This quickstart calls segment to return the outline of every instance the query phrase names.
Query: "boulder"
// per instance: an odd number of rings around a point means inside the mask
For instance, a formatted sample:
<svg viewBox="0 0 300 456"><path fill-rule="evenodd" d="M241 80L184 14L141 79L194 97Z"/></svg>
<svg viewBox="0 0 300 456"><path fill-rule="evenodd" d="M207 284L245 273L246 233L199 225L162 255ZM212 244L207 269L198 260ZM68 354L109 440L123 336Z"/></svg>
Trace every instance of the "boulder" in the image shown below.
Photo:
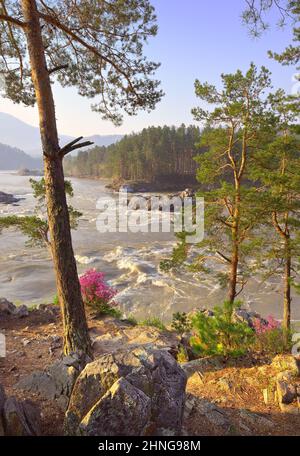
<svg viewBox="0 0 300 456"><path fill-rule="evenodd" d="M6 400L4 407L3 414L4 434L7 436L35 436L40 434L40 412L38 408L30 401L18 402L15 397L11 397Z"/></svg>
<svg viewBox="0 0 300 456"><path fill-rule="evenodd" d="M0 316L3 315L3 316L12 315L14 314L16 310L16 306L5 298L0 298Z"/></svg>
<svg viewBox="0 0 300 456"><path fill-rule="evenodd" d="M16 306L5 298L0 298L0 317L3 316L14 316L18 318L22 318L28 316L29 314L28 308L24 305L18 306Z"/></svg>
<svg viewBox="0 0 300 456"><path fill-rule="evenodd" d="M95 357L108 353L112 353L124 348L124 346L130 346L131 349L140 348L142 347L146 349L163 349L176 356L178 349L178 338L176 334L170 331L162 331L153 327L144 327L140 325L133 327L113 319L106 319L106 324L110 324L111 321L113 326L118 328L117 333L111 332L104 332L102 328L93 328L90 332L92 342L93 350Z"/></svg>
<svg viewBox="0 0 300 456"><path fill-rule="evenodd" d="M299 376L300 374L300 365L299 360L298 358L293 356L294 355L276 355L272 361L272 368L273 368L279 371L289 371L295 375L295 376Z"/></svg>
<svg viewBox="0 0 300 456"><path fill-rule="evenodd" d="M297 397L297 391L295 385L292 384L293 375L291 371L286 371L278 374L276 380L277 395L279 403L279 405L282 404L291 404Z"/></svg>
<svg viewBox="0 0 300 456"><path fill-rule="evenodd" d="M186 189L179 194L179 195L182 199L190 197L194 197L195 196L195 192L194 190L190 188L186 188Z"/></svg>
<svg viewBox="0 0 300 456"><path fill-rule="evenodd" d="M71 356L67 356L57 360L44 371L36 371L22 379L15 385L15 388L40 394L44 398L52 400L56 399L63 410L65 410L68 404L69 398L75 382L80 372L86 364L79 356L75 354Z"/></svg>
<svg viewBox="0 0 300 456"><path fill-rule="evenodd" d="M79 426L79 431L81 435L94 436L107 436L116 435L120 436L124 435L129 436L139 435L143 432L147 424L151 419L151 399L142 391L132 385L124 378L119 378L96 404L91 409L82 420Z"/></svg>
<svg viewBox="0 0 300 456"><path fill-rule="evenodd" d="M203 416L213 425L222 429L225 434L228 434L232 425L225 411L219 407L215 404L205 399L201 398L197 398L196 405L196 409L199 414Z"/></svg>
<svg viewBox="0 0 300 456"><path fill-rule="evenodd" d="M241 409L240 411L240 415L241 423L251 426L264 428L266 429L270 429L275 425L272 421L265 417L256 413L254 413L246 409Z"/></svg>
<svg viewBox="0 0 300 456"><path fill-rule="evenodd" d="M185 403L184 418L187 419L193 414L195 415L195 419L199 418L199 415L208 421L212 425L217 428L221 430L222 434L229 434L232 427L232 424L228 416L224 410L213 403L203 398L194 396L189 393Z"/></svg>
<svg viewBox="0 0 300 456"><path fill-rule="evenodd" d="M185 396L186 375L174 359L167 351L141 347L130 350L120 350L110 354L103 355L95 361L87 365L77 379L70 400L65 420L65 430L67 434L72 435L82 434L89 435L115 435L133 433L129 435L139 435L152 434L161 435L167 432L172 435L180 433ZM139 425L136 424L135 408L140 409L143 403L144 408ZM115 410L114 419L109 419L109 411L110 407ZM100 416L105 423L102 427Z"/></svg>
<svg viewBox="0 0 300 456"><path fill-rule="evenodd" d="M16 308L14 314L16 317L21 318L27 317L29 315L29 311L27 307L28 306L22 305L17 307Z"/></svg>

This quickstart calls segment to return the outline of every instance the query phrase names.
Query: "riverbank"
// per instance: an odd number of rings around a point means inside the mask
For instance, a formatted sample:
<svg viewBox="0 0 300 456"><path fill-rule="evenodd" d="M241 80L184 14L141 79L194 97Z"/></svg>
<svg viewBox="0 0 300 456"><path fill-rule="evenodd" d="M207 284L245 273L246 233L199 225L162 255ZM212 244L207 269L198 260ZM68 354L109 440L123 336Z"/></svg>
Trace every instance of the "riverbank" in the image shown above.
<svg viewBox="0 0 300 456"><path fill-rule="evenodd" d="M120 188L124 187L128 188L130 192L135 193L141 193L164 192L181 192L186 188L190 188L194 190L200 187L196 180L192 178L180 178L169 181L163 182L165 181L146 182L148 181L136 181L120 179L115 179L105 187L111 190L115 191L119 191Z"/></svg>
<svg viewBox="0 0 300 456"><path fill-rule="evenodd" d="M98 177L86 175L73 175L66 172L66 178L74 178L84 180L90 180L104 182L106 183L106 188L111 191L118 192L122 187L126 187L130 189L130 193L143 193L162 192L160 193L169 192L181 192L186 188L190 188L196 191L199 187L199 184L196 179L189 176L185 178L181 176L170 181L156 181L152 182L140 180L138 181L131 180L127 180L120 178L116 178Z"/></svg>

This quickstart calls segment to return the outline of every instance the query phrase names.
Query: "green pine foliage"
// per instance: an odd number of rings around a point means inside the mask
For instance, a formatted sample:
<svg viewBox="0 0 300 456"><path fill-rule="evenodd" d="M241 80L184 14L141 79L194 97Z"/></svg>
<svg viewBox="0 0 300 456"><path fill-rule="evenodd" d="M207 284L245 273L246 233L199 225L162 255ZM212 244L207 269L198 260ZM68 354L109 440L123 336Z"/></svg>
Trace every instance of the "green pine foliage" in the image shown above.
<svg viewBox="0 0 300 456"><path fill-rule="evenodd" d="M299 64L300 56L300 29L299 25L300 15L300 5L299 0L252 0L251 2L246 0L246 7L242 15L243 21L247 24L250 29L250 32L256 37L261 35L264 31L268 29L270 25L268 21L267 11L272 9L273 11L272 17L276 17L277 12L277 26L282 27L290 26L293 37L293 42L289 45L281 52L277 52L269 51L269 56L273 58L284 65L295 65Z"/></svg>
<svg viewBox="0 0 300 456"><path fill-rule="evenodd" d="M173 329L181 335L187 332L191 329L191 321L188 315L184 312L177 312L173 314L171 326L172 328Z"/></svg>
<svg viewBox="0 0 300 456"><path fill-rule="evenodd" d="M246 323L236 322L233 319L233 313L236 308L240 307L241 303L237 301L233 303L225 301L222 306L218 306L214 308L214 316L210 316L198 311L192 320L194 330L196 334L191 339L191 345L196 354L202 356L213 355L230 356L234 357L244 355L251 346L254 340L254 332Z"/></svg>
<svg viewBox="0 0 300 456"><path fill-rule="evenodd" d="M51 246L49 238L49 228L46 210L46 191L44 178L37 180L31 178L30 183L33 191L33 195L36 201L35 211L35 215L29 216L21 216L13 215L0 217L0 233L5 229L13 228L21 232L27 239L26 246L31 247L47 247L51 250ZM68 208L69 209L70 225L72 229L76 229L78 227L79 219L83 214L69 205ZM72 185L70 181L66 180L65 183L65 189L66 193L69 197L73 197L74 194Z"/></svg>
<svg viewBox="0 0 300 456"><path fill-rule="evenodd" d="M67 174L77 176L114 177L129 180L140 180L149 182L175 180L177 177L195 179L196 162L192 159L198 152L195 144L199 142L200 132L199 127L182 125L178 128L165 126L161 127L149 127L136 134L127 135L117 143L106 147L97 147L88 151L79 153L77 157L69 157L65 162L65 169Z"/></svg>

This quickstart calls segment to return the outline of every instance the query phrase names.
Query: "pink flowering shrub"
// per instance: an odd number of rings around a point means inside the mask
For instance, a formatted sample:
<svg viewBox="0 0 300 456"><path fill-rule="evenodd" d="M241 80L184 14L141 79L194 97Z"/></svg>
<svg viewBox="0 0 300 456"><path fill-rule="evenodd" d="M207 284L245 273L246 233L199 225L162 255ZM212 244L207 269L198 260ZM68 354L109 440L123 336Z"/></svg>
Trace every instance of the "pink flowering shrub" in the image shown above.
<svg viewBox="0 0 300 456"><path fill-rule="evenodd" d="M256 336L255 348L260 352L276 354L283 353L287 348L285 343L284 332L280 322L270 315L266 319L265 321L256 318L253 324Z"/></svg>
<svg viewBox="0 0 300 456"><path fill-rule="evenodd" d="M81 291L84 303L95 310L99 313L106 314L112 314L114 315L119 312L114 308L118 305L113 300L117 292L115 289L108 285L104 278L104 274L95 270L96 269L90 269L83 274L79 279L80 281Z"/></svg>
<svg viewBox="0 0 300 456"><path fill-rule="evenodd" d="M281 327L280 322L276 320L273 316L270 315L266 318L265 323L263 320L259 319L255 319L254 324L253 322L254 328L254 329L257 335L260 335L273 330L278 329Z"/></svg>

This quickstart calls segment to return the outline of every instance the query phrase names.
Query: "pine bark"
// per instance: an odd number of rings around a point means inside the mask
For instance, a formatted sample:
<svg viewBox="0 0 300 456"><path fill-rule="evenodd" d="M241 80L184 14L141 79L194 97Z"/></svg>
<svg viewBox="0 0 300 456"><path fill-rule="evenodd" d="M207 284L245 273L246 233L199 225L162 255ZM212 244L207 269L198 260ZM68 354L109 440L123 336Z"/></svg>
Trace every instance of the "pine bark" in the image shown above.
<svg viewBox="0 0 300 456"><path fill-rule="evenodd" d="M45 178L47 207L52 254L54 264L58 297L62 313L64 337L64 353L69 354L74 352L91 353L91 347L85 313L80 288L72 244L68 209L64 184L64 176L62 159L60 152L55 113L55 108L49 75L47 68L39 17L35 0L22 0L22 8L26 26L25 30L31 67L32 79L34 86L38 108L41 138L43 150Z"/></svg>
<svg viewBox="0 0 300 456"><path fill-rule="evenodd" d="M239 253L238 246L236 241L234 241L234 242L231 259L230 273L229 280L229 284L228 299L230 303L233 303L235 299L237 292L236 287L237 289L237 277L238 271Z"/></svg>
<svg viewBox="0 0 300 456"><path fill-rule="evenodd" d="M285 256L284 279L284 291L283 289L284 294L283 298L284 302L283 323L283 326L285 334L285 339L286 345L288 342L291 323L291 282L290 284L291 278L291 267L292 269L291 260L290 241L289 236L286 236L285 241Z"/></svg>

